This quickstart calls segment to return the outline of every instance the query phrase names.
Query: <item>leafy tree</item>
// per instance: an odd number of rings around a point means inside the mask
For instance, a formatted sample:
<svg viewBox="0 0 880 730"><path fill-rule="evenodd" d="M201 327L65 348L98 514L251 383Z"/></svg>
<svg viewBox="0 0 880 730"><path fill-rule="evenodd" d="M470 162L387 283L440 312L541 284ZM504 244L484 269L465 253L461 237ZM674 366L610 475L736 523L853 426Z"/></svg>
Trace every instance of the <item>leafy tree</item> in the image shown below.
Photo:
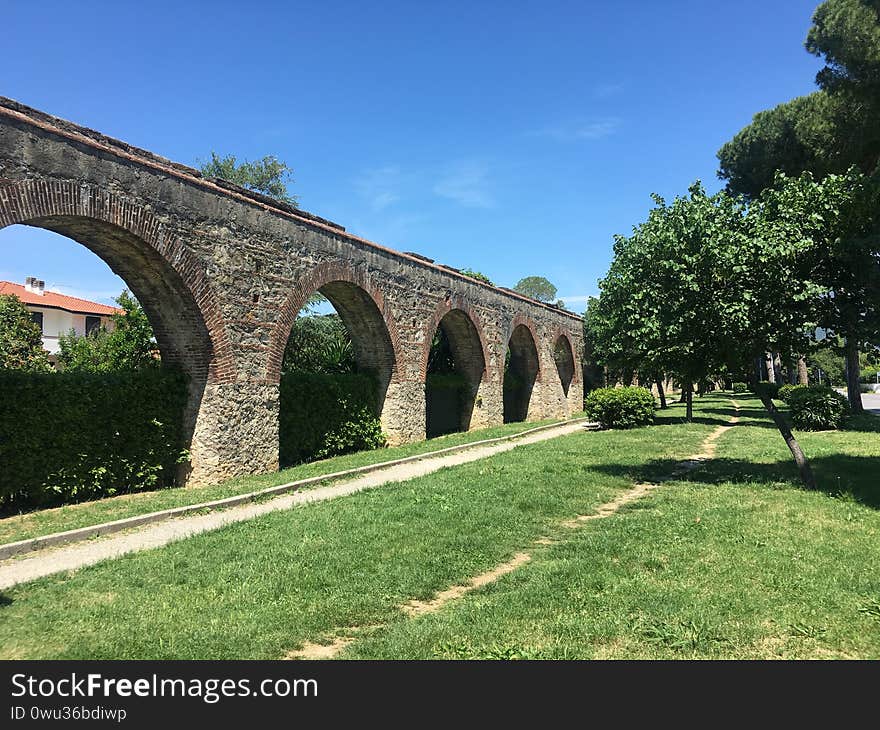
<svg viewBox="0 0 880 730"><path fill-rule="evenodd" d="M73 330L59 337L60 351L58 357L59 368L67 371L96 372L131 371L156 365L158 361L154 355L156 346L151 326L145 313L135 298L126 289L115 300L122 311L112 315L113 329L102 326L85 336L77 335Z"/></svg>
<svg viewBox="0 0 880 730"><path fill-rule="evenodd" d="M780 175L775 186L765 191L750 212L756 223L756 234L780 250L788 279L772 283L778 299L785 296L790 300L782 310L791 313L792 336L803 338L796 330L822 328L832 340L843 338L848 367L847 387L850 405L854 411L862 410L858 379L860 364L859 351L880 340L880 183L852 169L843 175L832 174L817 182L809 172L795 178Z"/></svg>
<svg viewBox="0 0 880 730"><path fill-rule="evenodd" d="M820 176L835 168L835 158L839 155L835 148L844 120L844 115L837 102L824 92L820 91L757 113L754 117L752 123L738 133L718 151L719 166L718 178L727 181L728 192L755 199L763 189L772 186L777 169L794 176L808 169Z"/></svg>
<svg viewBox="0 0 880 730"><path fill-rule="evenodd" d="M282 368L283 372L302 372L331 374L354 373L357 369L353 344L341 319L337 314L301 316L295 320L286 346Z"/></svg>
<svg viewBox="0 0 880 730"><path fill-rule="evenodd" d="M200 170L204 176L221 178L245 188L268 196L293 206L297 207L297 198L288 192L288 185L292 180L292 168L271 155L254 162L244 161L239 163L234 155L220 156L213 152L209 161L201 163Z"/></svg>
<svg viewBox="0 0 880 730"><path fill-rule="evenodd" d="M690 188L688 197L676 198L669 206L660 196L653 196L656 205L645 222L636 227L631 237L616 237L613 260L607 276L600 282L600 298L591 322L604 363L615 370L644 371L655 377L661 373L674 373L683 383L686 396L688 421L692 418L692 385L706 379L726 362L734 343L748 326L747 307L741 294L747 271L740 252L745 246L742 204L724 193L708 196L698 181Z"/></svg>
<svg viewBox="0 0 880 730"><path fill-rule="evenodd" d="M555 299L557 293L557 289L550 281L543 277L537 276L530 276L522 279L513 287L514 291L542 302L550 302Z"/></svg>
<svg viewBox="0 0 880 730"><path fill-rule="evenodd" d="M16 295L0 295L0 369L5 370L48 371L50 367L46 352L43 348L41 327L32 320L30 311Z"/></svg>
<svg viewBox="0 0 880 730"><path fill-rule="evenodd" d="M819 179L830 173L843 173L853 165L868 175L876 169L880 160L880 13L877 0L829 0L817 8L806 42L807 51L825 57L826 65L817 76L819 91L756 114L751 124L742 130L718 152L720 178L728 181L728 191L754 198L765 188L771 186L777 170L793 176L809 170Z"/></svg>
<svg viewBox="0 0 880 730"><path fill-rule="evenodd" d="M494 285L494 283L489 277L482 273L478 271L466 268L461 270L460 269L460 273L470 277L484 282L490 285Z"/></svg>

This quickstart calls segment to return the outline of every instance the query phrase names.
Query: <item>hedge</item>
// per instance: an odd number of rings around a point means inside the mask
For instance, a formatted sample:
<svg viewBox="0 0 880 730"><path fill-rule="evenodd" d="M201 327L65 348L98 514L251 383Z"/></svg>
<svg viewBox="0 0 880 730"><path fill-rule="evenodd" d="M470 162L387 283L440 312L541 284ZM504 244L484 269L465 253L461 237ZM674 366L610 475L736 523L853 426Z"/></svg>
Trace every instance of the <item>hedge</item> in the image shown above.
<svg viewBox="0 0 880 730"><path fill-rule="evenodd" d="M732 385L732 390L734 394L739 394L747 392L748 388L747 384L743 382L734 382Z"/></svg>
<svg viewBox="0 0 880 730"><path fill-rule="evenodd" d="M644 388L634 386L619 388L602 388L591 391L585 400L585 410L589 418L598 422L604 428L626 429L653 423L656 401L651 392Z"/></svg>
<svg viewBox="0 0 880 730"><path fill-rule="evenodd" d="M292 372L281 376L279 431L279 460L282 467L322 458L384 446L386 442L376 410L376 397L377 385L374 377L367 374L343 374Z"/></svg>
<svg viewBox="0 0 880 730"><path fill-rule="evenodd" d="M134 371L112 373L0 371L0 514L170 486L174 483L178 463L187 457L182 448L183 413L187 398L187 379L182 373L166 368L150 368Z"/></svg>
<svg viewBox="0 0 880 730"><path fill-rule="evenodd" d="M840 428L849 412L849 404L845 397L828 386L799 386L789 391L788 400L792 421L795 428L802 430L827 430Z"/></svg>
<svg viewBox="0 0 880 730"><path fill-rule="evenodd" d="M784 402L789 404L791 395L801 389L808 387L810 387L802 384L787 384L780 387L778 391L778 398Z"/></svg>

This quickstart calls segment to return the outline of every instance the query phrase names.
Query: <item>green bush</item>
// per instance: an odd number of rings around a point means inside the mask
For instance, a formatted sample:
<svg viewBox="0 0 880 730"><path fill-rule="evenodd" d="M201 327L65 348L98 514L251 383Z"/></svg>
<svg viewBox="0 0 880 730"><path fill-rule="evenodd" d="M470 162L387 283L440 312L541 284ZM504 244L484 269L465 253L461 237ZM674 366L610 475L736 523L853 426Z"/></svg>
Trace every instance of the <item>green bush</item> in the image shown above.
<svg viewBox="0 0 880 730"><path fill-rule="evenodd" d="M738 394L747 392L748 388L746 383L742 382L735 382L732 386L733 393Z"/></svg>
<svg viewBox="0 0 880 730"><path fill-rule="evenodd" d="M844 396L827 386L797 386L790 391L788 402L794 427L801 430L821 430L836 429L841 426L849 410L848 401Z"/></svg>
<svg viewBox="0 0 880 730"><path fill-rule="evenodd" d="M805 385L799 385L787 384L780 387L778 391L778 399L786 403L790 403L791 394L801 389L809 387Z"/></svg>
<svg viewBox="0 0 880 730"><path fill-rule="evenodd" d="M280 442L279 461L284 466L356 451L383 447L386 442L376 410L376 380L372 375L351 373L343 374L294 372L281 375L279 437Z"/></svg>
<svg viewBox="0 0 880 730"><path fill-rule="evenodd" d="M624 387L622 388L602 388L591 391L585 400L585 410L589 418L597 422L604 428L626 429L653 423L656 405L654 397L648 390L640 387Z"/></svg>
<svg viewBox="0 0 880 730"><path fill-rule="evenodd" d="M778 399L780 386L774 382L766 381L762 381L756 384L755 393L760 397L768 397L772 399Z"/></svg>
<svg viewBox="0 0 880 730"><path fill-rule="evenodd" d="M181 373L165 368L148 368L140 371L108 373L68 372L40 373L0 370L0 512L8 513L30 508L50 506L169 486L175 482L176 465L186 457L182 447L183 413L187 398L187 379Z"/></svg>

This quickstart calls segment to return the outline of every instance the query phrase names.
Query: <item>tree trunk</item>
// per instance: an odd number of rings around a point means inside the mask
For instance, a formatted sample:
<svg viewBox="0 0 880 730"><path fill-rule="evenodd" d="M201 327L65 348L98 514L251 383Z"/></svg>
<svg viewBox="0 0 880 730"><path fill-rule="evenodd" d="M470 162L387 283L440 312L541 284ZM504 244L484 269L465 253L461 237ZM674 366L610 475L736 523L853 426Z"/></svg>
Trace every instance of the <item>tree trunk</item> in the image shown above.
<svg viewBox="0 0 880 730"><path fill-rule="evenodd" d="M799 356L797 363L797 368L798 384L803 385L809 385L809 374L804 356Z"/></svg>
<svg viewBox="0 0 880 730"><path fill-rule="evenodd" d="M759 396L765 408L768 412L786 443L798 467L801 479L806 488L813 490L817 488L814 476L805 455L782 415L773 403L771 398L764 394Z"/></svg>
<svg viewBox="0 0 880 730"><path fill-rule="evenodd" d="M692 422L693 416L693 383L687 380L684 384L684 392L683 394L686 400L686 422Z"/></svg>
<svg viewBox="0 0 880 730"><path fill-rule="evenodd" d="M775 376L773 358L772 353L768 352L765 355L765 362L767 373L767 381L775 384Z"/></svg>
<svg viewBox="0 0 880 730"><path fill-rule="evenodd" d="M667 409L667 405L662 377L656 377L656 384L660 400L660 405L661 409Z"/></svg>
<svg viewBox="0 0 880 730"><path fill-rule="evenodd" d="M849 339L846 346L846 365L847 395L850 407L853 413L862 413L864 410L861 397L859 377L860 379L860 373L859 350L855 344L850 345Z"/></svg>
<svg viewBox="0 0 880 730"><path fill-rule="evenodd" d="M782 365L781 358L779 353L774 353L774 369L775 381L771 381L780 386L784 384L783 376L782 371Z"/></svg>

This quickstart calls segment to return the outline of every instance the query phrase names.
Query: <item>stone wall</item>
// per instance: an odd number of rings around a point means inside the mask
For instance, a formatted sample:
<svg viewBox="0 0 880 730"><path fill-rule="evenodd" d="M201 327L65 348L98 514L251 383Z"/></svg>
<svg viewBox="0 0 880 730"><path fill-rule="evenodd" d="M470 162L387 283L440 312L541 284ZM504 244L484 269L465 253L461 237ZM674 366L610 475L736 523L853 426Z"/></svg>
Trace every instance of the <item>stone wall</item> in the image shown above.
<svg viewBox="0 0 880 730"><path fill-rule="evenodd" d="M0 228L20 222L57 231L89 247L123 277L150 317L164 359L180 364L193 379L187 420L193 462L185 477L189 483L209 483L238 474L259 472L278 468L278 385L284 348L295 317L309 295L318 290L331 300L350 331L360 365L380 373L379 405L383 424L392 444L422 439L425 434L424 384L429 348L435 329L443 322L455 343L457 361L475 389L469 428L478 428L502 422L505 351L515 330L532 339L538 368L526 415L529 420L567 416L582 409L581 367L574 367L567 395L554 354L563 337L576 363L581 355L582 323L575 315L473 279L415 255L396 252L347 233L341 226L218 180L202 178L199 172L10 101L0 99Z"/></svg>

